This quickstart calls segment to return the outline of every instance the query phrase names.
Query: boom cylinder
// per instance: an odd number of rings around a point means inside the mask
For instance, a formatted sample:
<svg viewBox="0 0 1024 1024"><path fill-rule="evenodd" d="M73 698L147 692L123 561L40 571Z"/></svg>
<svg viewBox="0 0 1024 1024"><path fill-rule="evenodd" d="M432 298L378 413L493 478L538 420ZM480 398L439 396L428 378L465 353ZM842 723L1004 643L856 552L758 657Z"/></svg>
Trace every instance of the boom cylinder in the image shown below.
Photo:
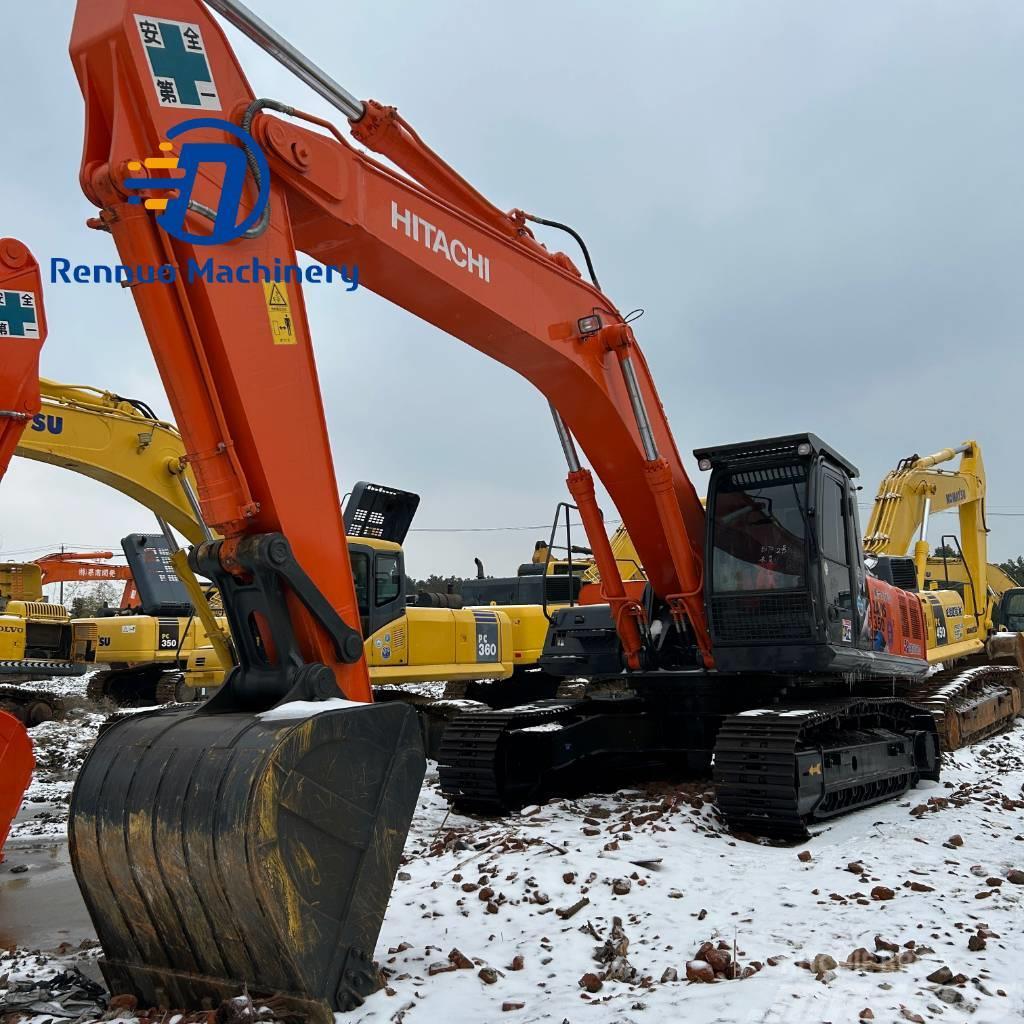
<svg viewBox="0 0 1024 1024"><path fill-rule="evenodd" d="M626 343L616 347L618 358L646 460L645 479L659 510L672 560L682 585L682 593L664 595L674 617L680 618L684 611L692 626L705 665L712 668L713 662L702 590L702 576L690 545L668 462L660 457L649 415L640 390L635 368Z"/></svg>
<svg viewBox="0 0 1024 1024"><path fill-rule="evenodd" d="M927 534L931 502L931 497L927 494L924 498L919 536L914 549L914 559L917 581L919 589L923 590L925 585L929 548L927 540Z"/></svg>
<svg viewBox="0 0 1024 1024"><path fill-rule="evenodd" d="M549 403L549 406L562 449L570 472L580 472L581 466L573 437L561 416L553 404Z"/></svg>
<svg viewBox="0 0 1024 1024"><path fill-rule="evenodd" d="M588 469L578 468L567 475L567 486L578 508L600 572L602 594L609 603L622 645L627 665L631 670L641 669L640 654L643 644L638 621L643 610L627 594L606 532L602 514L596 500L593 477Z"/></svg>
<svg viewBox="0 0 1024 1024"><path fill-rule="evenodd" d="M659 458L658 448L655 441L651 424L639 387L635 369L630 355L625 351L621 351L619 360L634 416L636 420L645 456L648 461L653 461Z"/></svg>

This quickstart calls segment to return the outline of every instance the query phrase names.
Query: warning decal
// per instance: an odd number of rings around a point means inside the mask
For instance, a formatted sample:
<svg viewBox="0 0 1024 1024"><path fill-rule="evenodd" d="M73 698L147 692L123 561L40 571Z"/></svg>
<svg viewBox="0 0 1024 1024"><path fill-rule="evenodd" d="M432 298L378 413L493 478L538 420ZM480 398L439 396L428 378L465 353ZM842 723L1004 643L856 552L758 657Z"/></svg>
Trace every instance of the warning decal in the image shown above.
<svg viewBox="0 0 1024 1024"><path fill-rule="evenodd" d="M40 338L36 307L36 299L32 292L0 290L0 338Z"/></svg>
<svg viewBox="0 0 1024 1024"><path fill-rule="evenodd" d="M193 23L173 21L136 14L135 18L148 61L159 104L164 107L221 110L221 104L212 73L199 26Z"/></svg>
<svg viewBox="0 0 1024 1024"><path fill-rule="evenodd" d="M263 286L273 341L275 345L295 345L297 340L288 297L284 284L273 282L263 282Z"/></svg>

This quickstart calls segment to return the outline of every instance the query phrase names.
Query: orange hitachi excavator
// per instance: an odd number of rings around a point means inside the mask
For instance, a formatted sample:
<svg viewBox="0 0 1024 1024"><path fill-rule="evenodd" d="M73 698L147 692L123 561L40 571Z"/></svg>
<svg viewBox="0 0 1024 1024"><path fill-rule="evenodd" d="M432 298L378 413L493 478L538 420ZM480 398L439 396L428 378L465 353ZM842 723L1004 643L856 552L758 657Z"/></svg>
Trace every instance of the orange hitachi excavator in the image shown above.
<svg viewBox="0 0 1024 1024"><path fill-rule="evenodd" d="M592 278L537 241L529 224L563 225L495 207L428 148L394 108L357 100L235 0L207 2L343 113L357 142L391 161L388 166L358 149L327 121L252 91L218 23L198 0L79 0L70 47L87 114L81 183L135 282L131 288L197 479L203 519L223 537L192 549L191 565L219 587L239 661L217 695L199 709L164 709L115 723L100 736L77 781L70 818L73 865L106 955L101 964L112 989L136 992L145 1005L191 1006L238 993L274 994L321 1019L359 1002L375 981L370 959L425 767L412 710L399 704L374 705L299 276L274 280L302 251L329 268L358 263L360 283L526 377L547 397L569 469L568 483L598 565L606 604L568 610L553 639L586 654L590 640L616 639L611 663L622 692L468 717L453 736L442 772L453 797L489 808L586 780L593 769L708 762L715 746L720 798L738 823L781 833L885 798L939 772L938 742L932 717L891 694L897 682L927 673L920 604L864 570L850 464L811 433L700 450L699 463L711 472L707 516L687 476L651 376L629 324ZM625 591L577 441L611 495L650 579L643 601Z"/></svg>
<svg viewBox="0 0 1024 1024"><path fill-rule="evenodd" d="M4 475L25 426L40 409L38 378L39 353L46 336L46 326L42 298L42 286L37 263L23 243L10 238L1 238L0 243L0 394L0 481ZM25 727L16 717L0 709L0 861L3 846L30 780L34 764L31 742Z"/></svg>

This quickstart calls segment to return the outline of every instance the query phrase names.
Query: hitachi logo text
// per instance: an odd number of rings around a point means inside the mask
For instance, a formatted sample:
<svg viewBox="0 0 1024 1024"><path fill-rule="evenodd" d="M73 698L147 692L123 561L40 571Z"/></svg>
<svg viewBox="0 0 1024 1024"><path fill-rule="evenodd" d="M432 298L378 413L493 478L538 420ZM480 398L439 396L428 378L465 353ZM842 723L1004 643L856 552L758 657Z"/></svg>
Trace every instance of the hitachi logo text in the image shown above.
<svg viewBox="0 0 1024 1024"><path fill-rule="evenodd" d="M395 230L403 229L406 236L416 241L422 241L425 247L434 253L441 254L450 262L489 283L490 279L490 271L489 258L475 252L459 239L447 239L445 232L409 210L400 210L396 202L392 200L391 209L391 226Z"/></svg>

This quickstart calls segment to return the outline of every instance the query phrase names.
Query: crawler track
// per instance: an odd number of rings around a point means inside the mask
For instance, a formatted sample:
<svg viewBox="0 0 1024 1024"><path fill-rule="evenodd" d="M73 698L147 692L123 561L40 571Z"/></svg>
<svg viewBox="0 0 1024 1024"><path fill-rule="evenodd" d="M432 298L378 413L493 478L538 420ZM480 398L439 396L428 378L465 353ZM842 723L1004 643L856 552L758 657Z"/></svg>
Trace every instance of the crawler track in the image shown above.
<svg viewBox="0 0 1024 1024"><path fill-rule="evenodd" d="M62 698L46 691L14 686L0 685L0 709L11 714L29 728L51 720L62 720L66 714L66 706Z"/></svg>
<svg viewBox="0 0 1024 1024"><path fill-rule="evenodd" d="M823 820L889 799L915 785L920 777L938 779L937 727L931 715L900 699L879 698L833 702L810 709L799 706L752 710L728 717L719 731L715 749L714 777L718 805L733 830L789 839L804 837L809 822Z"/></svg>
<svg viewBox="0 0 1024 1024"><path fill-rule="evenodd" d="M461 811L489 814L500 814L521 805L520 800L529 798L535 779L531 777L512 778L508 758L509 738L518 730L543 725L559 725L571 717L577 702L556 702L552 701L506 711L498 710L480 710L458 716L447 725L440 747L439 774L441 789Z"/></svg>
<svg viewBox="0 0 1024 1024"><path fill-rule="evenodd" d="M951 751L974 743L1007 729L1021 712L1024 675L1016 666L981 664L966 668L956 666L933 675L922 681L907 695L907 699L926 709L933 715L944 750Z"/></svg>

